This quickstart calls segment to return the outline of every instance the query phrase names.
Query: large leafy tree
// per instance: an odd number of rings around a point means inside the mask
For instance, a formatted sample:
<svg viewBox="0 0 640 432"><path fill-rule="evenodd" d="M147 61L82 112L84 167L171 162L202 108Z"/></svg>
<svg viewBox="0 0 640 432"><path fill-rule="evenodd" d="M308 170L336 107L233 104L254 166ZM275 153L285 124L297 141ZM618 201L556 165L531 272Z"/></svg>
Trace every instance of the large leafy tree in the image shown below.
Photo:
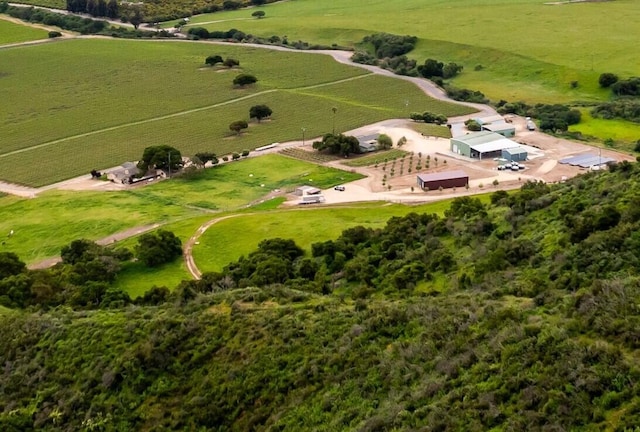
<svg viewBox="0 0 640 432"><path fill-rule="evenodd" d="M332 154L340 154L344 156L354 153L359 153L360 151L358 139L352 136L348 136L341 134L326 134L321 141L317 141L313 143L313 148L319 151L326 151Z"/></svg>
<svg viewBox="0 0 640 432"><path fill-rule="evenodd" d="M148 267L155 267L174 260L182 254L182 244L180 239L172 232L164 230L157 230L156 232L148 233L143 235L138 239L138 243L135 248L136 257Z"/></svg>
<svg viewBox="0 0 640 432"><path fill-rule="evenodd" d="M258 81L256 77L252 75L248 74L240 74L234 78L233 83L236 86L243 87L252 84L256 83Z"/></svg>
<svg viewBox="0 0 640 432"><path fill-rule="evenodd" d="M229 129L239 135L242 130L248 128L248 123L244 120L233 121L229 126Z"/></svg>
<svg viewBox="0 0 640 432"><path fill-rule="evenodd" d="M176 171L180 169L183 164L181 152L175 148L168 145L159 145L145 148L142 158L138 163L138 167L141 171L145 172L151 169L158 169Z"/></svg>

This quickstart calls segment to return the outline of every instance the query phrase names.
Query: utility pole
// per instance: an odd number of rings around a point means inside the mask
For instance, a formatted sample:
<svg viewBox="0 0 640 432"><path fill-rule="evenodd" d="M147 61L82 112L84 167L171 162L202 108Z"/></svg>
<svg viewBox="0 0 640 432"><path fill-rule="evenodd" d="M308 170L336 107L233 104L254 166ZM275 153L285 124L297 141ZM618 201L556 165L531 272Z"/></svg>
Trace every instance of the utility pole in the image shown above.
<svg viewBox="0 0 640 432"><path fill-rule="evenodd" d="M304 147L305 145L305 136L306 128L304 127L301 128L302 134L302 143Z"/></svg>
<svg viewBox="0 0 640 432"><path fill-rule="evenodd" d="M168 152L168 176L170 179L171 173L171 152Z"/></svg>

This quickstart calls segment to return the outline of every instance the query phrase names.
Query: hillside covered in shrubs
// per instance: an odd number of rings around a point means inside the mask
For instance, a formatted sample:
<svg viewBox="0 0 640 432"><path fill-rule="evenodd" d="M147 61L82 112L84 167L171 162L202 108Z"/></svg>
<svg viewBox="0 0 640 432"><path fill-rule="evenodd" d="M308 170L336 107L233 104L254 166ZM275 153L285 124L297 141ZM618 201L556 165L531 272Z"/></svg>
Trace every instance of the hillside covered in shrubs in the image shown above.
<svg viewBox="0 0 640 432"><path fill-rule="evenodd" d="M562 184L525 183L519 193L494 192L489 206L472 197L457 198L443 217L415 213L389 220L385 229L350 228L334 241L317 243L306 252L289 239L264 240L256 251L227 266L222 272L205 274L202 280L184 282L171 293L136 305L120 302L100 311L88 304L0 309L0 365L0 430L122 430L439 431L528 430L632 431L640 422L640 233L640 166L624 162L605 172L589 173Z"/></svg>

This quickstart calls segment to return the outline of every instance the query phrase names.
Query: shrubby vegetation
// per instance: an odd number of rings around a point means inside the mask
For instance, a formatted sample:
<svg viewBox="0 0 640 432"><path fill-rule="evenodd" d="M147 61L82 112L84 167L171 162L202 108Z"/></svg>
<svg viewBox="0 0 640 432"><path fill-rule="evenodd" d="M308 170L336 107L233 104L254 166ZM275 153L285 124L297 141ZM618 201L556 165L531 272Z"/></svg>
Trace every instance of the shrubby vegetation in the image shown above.
<svg viewBox="0 0 640 432"><path fill-rule="evenodd" d="M640 77L632 77L625 80L619 80L611 85L611 89L614 95L619 96L640 96Z"/></svg>
<svg viewBox="0 0 640 432"><path fill-rule="evenodd" d="M357 63L375 65L392 71L397 74L402 75L417 76L416 67L416 61L410 59L405 55L414 49L418 37L412 36L403 36L386 33L377 33L364 37L359 46L364 49L355 52L351 60Z"/></svg>
<svg viewBox="0 0 640 432"><path fill-rule="evenodd" d="M619 118L638 123L640 123L640 100L634 99L619 99L614 101L603 103L593 108L591 112L592 116L607 119Z"/></svg>
<svg viewBox="0 0 640 432"><path fill-rule="evenodd" d="M517 115L534 117L539 120L539 126L541 130L555 132L567 132L568 126L579 123L581 119L581 115L580 111L565 105L555 104L538 104L531 106L523 102L509 102L502 100L497 105L497 111L501 114L517 114Z"/></svg>
<svg viewBox="0 0 640 432"><path fill-rule="evenodd" d="M436 78L450 79L456 76L463 70L463 66L452 62L445 65L444 63L434 59L427 59L423 65L419 65L417 69L421 76L429 79Z"/></svg>
<svg viewBox="0 0 640 432"><path fill-rule="evenodd" d="M0 13L5 13L15 18L34 23L40 23L51 26L56 26L62 29L81 33L82 34L97 34L125 38L141 38L174 37L166 31L155 32L128 29L123 27L113 28L105 21L70 15L65 15L57 13L49 12L43 9L18 7L9 6L7 2L0 2Z"/></svg>
<svg viewBox="0 0 640 432"><path fill-rule="evenodd" d="M197 40L204 39L219 39L231 42L239 42L280 46L293 48L300 50L325 50L329 49L350 50L353 48L341 46L335 44L330 45L310 44L301 40L295 41L289 41L286 36L281 37L276 35L266 38L259 37L251 34L247 34L240 30L234 28L227 31L209 31L203 27L190 27L187 33L191 39Z"/></svg>
<svg viewBox="0 0 640 432"><path fill-rule="evenodd" d="M489 102L489 101L483 93L479 91L475 91L467 89L461 89L453 86L447 83L444 87L447 94L450 98L455 100L462 101L477 103L481 103L485 104Z"/></svg>
<svg viewBox="0 0 640 432"><path fill-rule="evenodd" d="M415 213L391 219L383 229L350 228L335 240L315 244L305 253L292 240L274 239L261 242L257 250L217 273L205 274L201 281L184 282L172 292L157 286L139 299L140 305L128 305L119 292L105 292L99 281L68 291L74 308L55 308L43 313L0 311L0 360L6 372L0 377L0 430L118 429L123 430L358 430L362 431L465 430L595 430L630 431L640 423L640 368L632 355L639 347L640 261L640 167L625 162L612 166L610 172L586 174L562 184L526 183L518 193L494 192L489 206L473 196L456 199L443 216ZM63 264L52 279L89 270L114 254L82 241L65 249ZM29 274L13 255L0 255L0 289L20 286ZM113 308L107 311L91 310L99 305ZM48 292L35 287L31 294Z"/></svg>
<svg viewBox="0 0 640 432"><path fill-rule="evenodd" d="M422 113L413 112L410 115L411 120L416 121L441 125L447 123L447 117L441 114L436 114L426 111Z"/></svg>

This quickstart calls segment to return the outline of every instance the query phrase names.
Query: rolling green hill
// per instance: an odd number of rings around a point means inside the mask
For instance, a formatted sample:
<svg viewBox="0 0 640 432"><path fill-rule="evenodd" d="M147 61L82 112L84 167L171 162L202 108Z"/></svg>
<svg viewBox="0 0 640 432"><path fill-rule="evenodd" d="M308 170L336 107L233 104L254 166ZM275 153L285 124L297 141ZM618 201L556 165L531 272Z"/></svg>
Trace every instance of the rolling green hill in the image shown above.
<svg viewBox="0 0 640 432"><path fill-rule="evenodd" d="M354 46L365 36L382 31L395 34L414 35L420 39L415 49L408 55L421 63L429 57L464 65L464 72L454 80L455 85L482 91L493 100L505 99L512 101L521 99L531 102L568 102L578 100L597 100L609 97L607 92L598 88L597 80L600 73L613 72L623 76L640 75L639 64L628 61L628 56L635 48L640 30L636 18L640 12L640 4L632 0L551 5L539 0L459 0L451 1L429 0L397 0L362 3L358 0L298 0L265 6L266 18L250 20L250 12L245 10L201 15L192 18L189 26L203 26L211 30L239 29L246 33L265 37L286 35L290 41L301 40L314 43ZM570 81L579 81L579 87L571 88Z"/></svg>
<svg viewBox="0 0 640 432"><path fill-rule="evenodd" d="M608 172L588 174L555 186L529 182L516 194L495 193L490 206L470 197L456 199L443 216L416 213L390 219L384 229L350 228L335 240L312 245L312 258L296 258L302 251L283 239L267 242L219 274L206 275L202 282L182 283L168 299L147 297L136 306L102 303L104 310L60 308L35 312L29 309L0 312L0 360L6 370L0 377L0 428L7 431L100 429L105 430L334 431L439 431L528 430L632 431L640 423L639 312L640 295L639 166L625 162ZM289 274L280 284L271 280Z"/></svg>

